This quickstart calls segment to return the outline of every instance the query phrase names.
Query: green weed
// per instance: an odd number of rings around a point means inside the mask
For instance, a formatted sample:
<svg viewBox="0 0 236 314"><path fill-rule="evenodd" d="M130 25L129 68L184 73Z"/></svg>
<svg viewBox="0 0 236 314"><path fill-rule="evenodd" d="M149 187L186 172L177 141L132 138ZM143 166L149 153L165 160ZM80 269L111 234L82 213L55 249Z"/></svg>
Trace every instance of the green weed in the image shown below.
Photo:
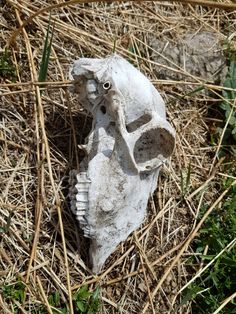
<svg viewBox="0 0 236 314"><path fill-rule="evenodd" d="M18 280L16 283L12 284L8 284L0 286L0 291L5 301L6 302L10 304L11 302L14 312L12 313L19 313L18 308L18 306L13 302L15 301L20 302L18 303L22 304L25 298L25 285L22 281Z"/></svg>
<svg viewBox="0 0 236 314"><path fill-rule="evenodd" d="M87 285L84 285L73 295L74 307L75 312L81 314L79 313L88 314L95 314L99 310L100 304L100 288L98 287L92 292L89 291ZM58 291L55 292L49 295L48 300L52 310L53 314L68 314L66 306L61 300L60 295Z"/></svg>
<svg viewBox="0 0 236 314"><path fill-rule="evenodd" d="M76 308L78 311L78 313L93 314L97 313L100 307L100 287L98 286L95 290L94 292L90 292L87 285L85 285L79 289L75 294L73 298Z"/></svg>
<svg viewBox="0 0 236 314"><path fill-rule="evenodd" d="M51 307L53 314L67 314L67 310L66 306L61 300L60 295L58 291L56 291L48 296L48 301L51 306Z"/></svg>
<svg viewBox="0 0 236 314"><path fill-rule="evenodd" d="M87 285L83 285L73 296L74 307L75 313L84 314L93 314L97 313L100 307L100 288L98 287L92 292L90 292ZM51 307L53 314L68 314L68 312L66 306L61 299L58 291L56 291L48 296L48 301Z"/></svg>
<svg viewBox="0 0 236 314"><path fill-rule="evenodd" d="M44 44L43 52L41 61L40 66L38 80L40 82L45 82L46 80L48 69L50 56L51 52L53 36L54 32L54 24L52 28L51 25L51 13L50 15L47 30L45 39Z"/></svg>
<svg viewBox="0 0 236 314"><path fill-rule="evenodd" d="M235 292L236 284L236 247L234 246L224 252L202 273L200 277L196 278L194 282L185 289L182 298L181 305L190 300L193 300L192 311L196 314L212 314L221 304L221 302ZM202 254L206 246L208 246L208 250L207 255L202 255L201 262L205 265L211 261L236 237L236 185L232 186L228 195L220 209L215 210L212 214L206 221L203 228L200 230L198 239L195 242L195 251ZM236 300L233 300L221 310L220 314L231 314L236 313ZM222 182L222 187L225 188L232 182L230 178Z"/></svg>
<svg viewBox="0 0 236 314"><path fill-rule="evenodd" d="M14 81L16 80L16 69L11 60L10 52L7 48L0 53L0 77Z"/></svg>
<svg viewBox="0 0 236 314"><path fill-rule="evenodd" d="M203 265L213 261L211 266L192 284L186 289L183 297L183 301L189 300L193 300L193 313L211 313L217 309L224 300L235 292L236 282L236 250L235 246L225 252L216 258L217 255L224 250L231 241L236 238L236 186L232 186L231 190L220 209L212 213L211 217L206 220L204 227L200 230L199 237L195 244L196 251L202 253L206 246L209 246L208 251L206 256L202 256ZM223 116L223 122L217 129L217 133L211 136L211 141L214 146L217 142L215 138L220 137L224 129L224 136L222 140L222 146L219 154L226 156L228 161L230 155L227 153L236 154L235 144L236 136L236 106L235 102L236 96L236 56L235 51L227 49L227 58L229 65L227 76L223 86L233 90L223 90L222 95L224 98L220 105L220 109ZM220 311L221 314L231 314L236 313L236 302L233 300ZM222 181L222 189L226 188L233 181L230 179ZM228 123L225 129L226 122Z"/></svg>
<svg viewBox="0 0 236 314"><path fill-rule="evenodd" d="M73 296L75 313L84 314L96 314L100 307L100 289L99 285L93 292L90 292L87 285L80 288ZM22 281L18 280L12 284L8 284L0 286L0 291L5 302L12 305L11 306L14 310L13 314L17 314L20 313L17 305L15 301L19 302L19 305L23 303L25 299L25 285ZM48 296L48 301L51 308L53 314L69 314L67 310L66 304L61 300L60 294L57 290ZM44 305L40 304L31 305L31 309L27 309L33 314L47 314L47 309Z"/></svg>

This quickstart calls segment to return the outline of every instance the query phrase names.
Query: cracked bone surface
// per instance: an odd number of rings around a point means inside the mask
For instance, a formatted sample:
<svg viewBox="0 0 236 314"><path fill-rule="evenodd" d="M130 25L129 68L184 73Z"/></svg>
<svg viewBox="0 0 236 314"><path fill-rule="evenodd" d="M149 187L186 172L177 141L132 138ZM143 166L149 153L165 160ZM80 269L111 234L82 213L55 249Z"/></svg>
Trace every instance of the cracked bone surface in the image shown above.
<svg viewBox="0 0 236 314"><path fill-rule="evenodd" d="M149 196L155 190L160 167L173 151L175 140L175 132L166 119L164 102L160 95L148 79L136 68L120 56L114 54L103 59L82 58L74 62L71 73L74 80L72 89L78 96L79 103L92 114L93 118L92 130L86 140L86 144L80 146L86 151L86 156L80 164L80 170L71 170L70 189L71 209L79 223L85 237L90 238L89 254L93 272L98 274L106 260L115 249L120 242L125 240L129 234L139 227L144 220Z"/></svg>

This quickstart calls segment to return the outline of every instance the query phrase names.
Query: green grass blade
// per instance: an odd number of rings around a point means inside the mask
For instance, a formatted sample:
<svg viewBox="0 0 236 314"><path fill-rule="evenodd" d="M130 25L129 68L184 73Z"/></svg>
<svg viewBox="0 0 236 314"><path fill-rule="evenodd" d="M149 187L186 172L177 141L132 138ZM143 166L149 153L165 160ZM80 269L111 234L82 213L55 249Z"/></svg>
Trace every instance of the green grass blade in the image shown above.
<svg viewBox="0 0 236 314"><path fill-rule="evenodd" d="M50 13L49 21L47 29L46 37L45 39L43 51L42 58L40 66L39 75L38 80L40 81L44 81L43 79L45 71L45 64L46 56L47 52L48 42L50 27L51 18L51 14Z"/></svg>
<svg viewBox="0 0 236 314"><path fill-rule="evenodd" d="M49 18L49 19L46 36L44 46L40 67L38 79L39 82L44 82L46 79L48 68L51 51L54 28L55 24L54 23L53 28L51 32L50 33L51 27L51 12ZM50 40L49 38L50 35Z"/></svg>
<svg viewBox="0 0 236 314"><path fill-rule="evenodd" d="M180 177L180 181L181 193L181 197L184 198L189 189L190 182L191 170L191 163L189 163L188 167L187 172L188 173L184 174L183 173L181 170Z"/></svg>
<svg viewBox="0 0 236 314"><path fill-rule="evenodd" d="M184 180L183 173L181 170L180 176L180 180L181 192L181 196L183 200L184 197Z"/></svg>
<svg viewBox="0 0 236 314"><path fill-rule="evenodd" d="M190 183L191 169L191 163L189 163L187 172L186 183L186 191L185 191L186 193L189 188Z"/></svg>

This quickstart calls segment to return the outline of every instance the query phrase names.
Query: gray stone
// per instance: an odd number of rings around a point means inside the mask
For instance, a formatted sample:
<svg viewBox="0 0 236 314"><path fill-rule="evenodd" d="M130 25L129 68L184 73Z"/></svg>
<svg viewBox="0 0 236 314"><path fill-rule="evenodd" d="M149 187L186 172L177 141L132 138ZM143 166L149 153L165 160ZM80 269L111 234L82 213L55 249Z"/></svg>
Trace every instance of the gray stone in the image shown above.
<svg viewBox="0 0 236 314"><path fill-rule="evenodd" d="M203 31L204 32L188 33L181 37L176 39L176 42L161 41L161 40L154 38L150 38L150 45L155 51L152 52L151 58L156 62L177 70L181 69L190 74L196 76L202 80L212 82L212 83L216 82L220 84L224 81L227 71L226 60L223 51L221 40L214 33ZM155 73L158 78L173 80L192 80L191 76L173 70L155 66Z"/></svg>

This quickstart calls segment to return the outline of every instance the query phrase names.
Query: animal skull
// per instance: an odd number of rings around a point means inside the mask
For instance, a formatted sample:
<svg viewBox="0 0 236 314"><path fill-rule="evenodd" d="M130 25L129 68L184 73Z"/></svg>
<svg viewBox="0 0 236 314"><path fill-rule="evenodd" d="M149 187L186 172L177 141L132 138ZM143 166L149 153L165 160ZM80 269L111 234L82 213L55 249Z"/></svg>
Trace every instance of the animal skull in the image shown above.
<svg viewBox="0 0 236 314"><path fill-rule="evenodd" d="M75 170L71 171L70 188L71 209L84 232L84 236L91 238L91 243L89 251L93 272L99 272L108 257L120 242L125 240L131 232L138 228L144 219L149 196L155 189L160 167L173 151L175 142L174 131L166 119L164 102L159 93L145 76L128 62L116 53L104 59L97 59L81 58L74 63L71 73L73 80L73 92L78 94L78 99L81 105L93 115L93 124L92 129L87 139L87 144L79 146L86 151L86 156L81 163L79 171Z"/></svg>

